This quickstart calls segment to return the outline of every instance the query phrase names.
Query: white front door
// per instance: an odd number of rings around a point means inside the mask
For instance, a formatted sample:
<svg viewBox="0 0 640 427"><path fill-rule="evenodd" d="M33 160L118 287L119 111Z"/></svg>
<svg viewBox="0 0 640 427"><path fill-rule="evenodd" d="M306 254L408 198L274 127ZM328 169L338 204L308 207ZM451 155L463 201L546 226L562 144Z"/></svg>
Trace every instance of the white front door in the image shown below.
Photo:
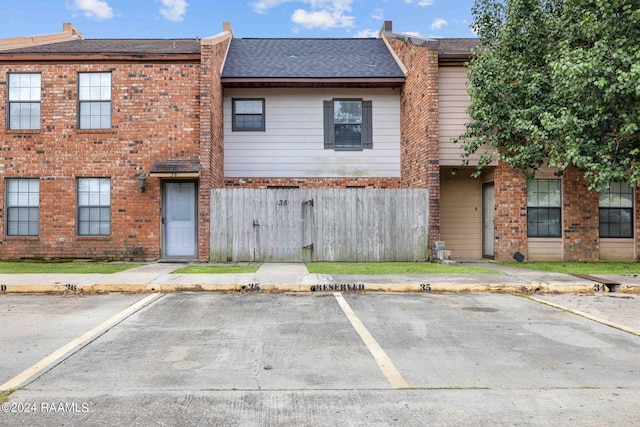
<svg viewBox="0 0 640 427"><path fill-rule="evenodd" d="M483 196L482 200L483 204L483 257L494 258L495 231L494 224L494 183L483 184Z"/></svg>
<svg viewBox="0 0 640 427"><path fill-rule="evenodd" d="M197 254L196 203L196 182L166 182L164 185L164 207L163 211L164 235L164 257L171 258L195 258Z"/></svg>

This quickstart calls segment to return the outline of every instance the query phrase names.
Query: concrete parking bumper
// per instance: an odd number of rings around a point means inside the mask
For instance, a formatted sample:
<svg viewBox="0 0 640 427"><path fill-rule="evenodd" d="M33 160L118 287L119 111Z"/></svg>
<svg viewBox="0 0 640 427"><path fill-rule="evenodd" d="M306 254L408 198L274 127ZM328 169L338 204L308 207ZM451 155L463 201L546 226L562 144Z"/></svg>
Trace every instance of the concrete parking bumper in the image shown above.
<svg viewBox="0 0 640 427"><path fill-rule="evenodd" d="M490 263L473 264L476 266L496 270L496 274L420 274L394 275L378 274L374 275L342 274L338 275L310 274L304 264L263 264L256 273L230 274L170 274L186 264L174 263L152 263L114 274L0 274L0 292L8 293L105 292L162 292L203 291L330 292L420 292L451 293L474 292L533 293L581 293L613 290L603 284L614 282L619 284L614 290L625 293L640 293L640 277L636 275L606 275L587 279L566 274L540 272Z"/></svg>

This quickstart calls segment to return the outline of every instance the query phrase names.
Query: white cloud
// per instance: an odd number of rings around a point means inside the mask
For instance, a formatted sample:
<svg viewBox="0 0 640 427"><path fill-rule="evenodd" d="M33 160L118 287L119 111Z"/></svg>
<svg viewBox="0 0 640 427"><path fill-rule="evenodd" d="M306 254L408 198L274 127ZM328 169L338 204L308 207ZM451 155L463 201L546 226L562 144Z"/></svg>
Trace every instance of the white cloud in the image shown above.
<svg viewBox="0 0 640 427"><path fill-rule="evenodd" d="M290 2L296 0L257 0L250 4L254 12L262 14L267 13L269 9L273 8L285 3Z"/></svg>
<svg viewBox="0 0 640 427"><path fill-rule="evenodd" d="M448 25L448 21L438 18L439 19L435 19L430 26L431 30L438 30L447 25Z"/></svg>
<svg viewBox="0 0 640 427"><path fill-rule="evenodd" d="M306 28L317 28L328 29L338 27L349 27L353 26L355 17L343 15L334 11L325 10L309 11L298 9L292 14L291 19L293 22Z"/></svg>
<svg viewBox="0 0 640 427"><path fill-rule="evenodd" d="M354 38L377 38L379 34L379 31L367 29L359 31L355 35L354 33Z"/></svg>
<svg viewBox="0 0 640 427"><path fill-rule="evenodd" d="M114 17L113 11L106 1L98 0L74 0L70 3L67 3L67 8L73 10L80 10L87 18L98 20L110 19Z"/></svg>
<svg viewBox="0 0 640 427"><path fill-rule="evenodd" d="M403 32L402 34L410 36L418 37L423 38L425 37L420 34L422 33L417 32L413 32L409 31L411 32Z"/></svg>
<svg viewBox="0 0 640 427"><path fill-rule="evenodd" d="M184 18L188 4L185 0L159 0L162 5L160 9L160 14L168 20L173 21L182 21Z"/></svg>
<svg viewBox="0 0 640 427"><path fill-rule="evenodd" d="M384 19L384 12L383 10L378 8L373 11L370 16L371 16L371 18L376 20L380 20Z"/></svg>
<svg viewBox="0 0 640 427"><path fill-rule="evenodd" d="M326 29L338 27L351 27L354 25L355 17L350 15L353 0L258 0L251 3L253 10L258 13L267 13L269 9L279 6L285 3L294 2L302 3L309 6L305 9L299 8L292 14L291 19L294 23L307 28L319 28Z"/></svg>

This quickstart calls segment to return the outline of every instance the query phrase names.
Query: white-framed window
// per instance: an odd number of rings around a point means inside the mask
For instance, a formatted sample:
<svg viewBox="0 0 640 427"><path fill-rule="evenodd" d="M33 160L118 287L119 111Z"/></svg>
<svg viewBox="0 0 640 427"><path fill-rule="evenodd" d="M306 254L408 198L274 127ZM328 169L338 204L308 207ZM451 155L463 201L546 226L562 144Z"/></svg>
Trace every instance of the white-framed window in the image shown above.
<svg viewBox="0 0 640 427"><path fill-rule="evenodd" d="M360 150L373 148L372 143L372 101L367 101L360 99L335 99L328 101L324 101L324 149L349 150Z"/></svg>
<svg viewBox="0 0 640 427"><path fill-rule="evenodd" d="M535 179L527 181L527 233L528 237L561 237L561 181L557 179Z"/></svg>
<svg viewBox="0 0 640 427"><path fill-rule="evenodd" d="M35 178L18 179L9 177L6 181L6 236L39 236L39 179Z"/></svg>
<svg viewBox="0 0 640 427"><path fill-rule="evenodd" d="M605 190L599 193L599 236L602 238L632 238L634 234L633 231L633 198L634 190L629 184L622 182L611 182Z"/></svg>
<svg viewBox="0 0 640 427"><path fill-rule="evenodd" d="M255 99L244 99L234 98L232 101L232 131L265 131L265 98Z"/></svg>
<svg viewBox="0 0 640 427"><path fill-rule="evenodd" d="M77 232L79 236L110 236L111 214L111 193L110 178L77 178Z"/></svg>
<svg viewBox="0 0 640 427"><path fill-rule="evenodd" d="M41 73L8 73L8 114L7 127L11 130L36 130L40 129L41 94Z"/></svg>
<svg viewBox="0 0 640 427"><path fill-rule="evenodd" d="M111 107L112 101L111 78L111 73L98 73L94 72L88 73L84 72L78 74L79 129L111 129Z"/></svg>

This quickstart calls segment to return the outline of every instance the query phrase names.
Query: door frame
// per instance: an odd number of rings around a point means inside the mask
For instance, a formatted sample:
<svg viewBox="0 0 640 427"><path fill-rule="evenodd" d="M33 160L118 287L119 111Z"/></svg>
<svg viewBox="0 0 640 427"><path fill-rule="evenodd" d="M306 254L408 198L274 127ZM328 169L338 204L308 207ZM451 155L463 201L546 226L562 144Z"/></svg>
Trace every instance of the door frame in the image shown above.
<svg viewBox="0 0 640 427"><path fill-rule="evenodd" d="M494 196L491 202L495 209L495 186L493 181L491 182L487 182L482 184L482 252L482 257L489 259L495 259L495 213L493 219L493 253L489 254L485 253L487 234L485 228L486 216L486 212L487 202L485 192L486 188L491 187L494 189Z"/></svg>
<svg viewBox="0 0 640 427"><path fill-rule="evenodd" d="M164 260L187 260L198 259L199 253L198 237L199 231L198 217L199 197L199 181L192 179L165 179L161 181L161 216L160 220L161 232L161 258ZM167 185L174 183L194 183L194 207L194 256L167 256L166 252L167 248L167 236L166 227L167 223L165 218L167 198Z"/></svg>

